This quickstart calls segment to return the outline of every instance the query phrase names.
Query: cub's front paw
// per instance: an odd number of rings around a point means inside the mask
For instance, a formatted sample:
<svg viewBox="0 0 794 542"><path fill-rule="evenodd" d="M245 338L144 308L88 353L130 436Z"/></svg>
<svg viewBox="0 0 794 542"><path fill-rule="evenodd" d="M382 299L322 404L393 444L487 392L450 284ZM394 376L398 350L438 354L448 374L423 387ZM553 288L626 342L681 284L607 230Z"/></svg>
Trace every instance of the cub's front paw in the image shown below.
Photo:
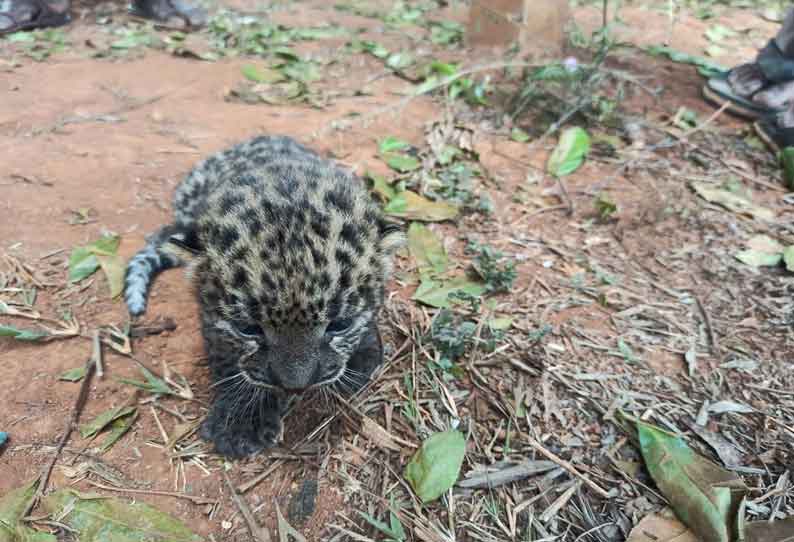
<svg viewBox="0 0 794 542"><path fill-rule="evenodd" d="M216 452L229 458L242 458L256 453L276 445L281 434L282 428L281 419L272 416L253 420L229 420L224 412L219 413L217 409L213 409L202 424L201 429L201 437L213 443Z"/></svg>

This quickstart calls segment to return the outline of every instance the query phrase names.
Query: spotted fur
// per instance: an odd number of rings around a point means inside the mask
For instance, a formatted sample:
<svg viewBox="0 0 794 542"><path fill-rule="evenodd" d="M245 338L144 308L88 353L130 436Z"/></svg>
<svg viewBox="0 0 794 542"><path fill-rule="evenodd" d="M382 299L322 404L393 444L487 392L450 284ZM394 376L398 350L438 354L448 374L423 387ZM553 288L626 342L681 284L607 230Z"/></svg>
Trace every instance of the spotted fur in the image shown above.
<svg viewBox="0 0 794 542"><path fill-rule="evenodd" d="M145 311L149 287L157 272L186 263L198 291L205 344L217 394L202 432L225 456L243 456L274 444L278 438L286 395L322 385L333 385L351 390L361 387L383 358L376 318L384 297L384 287L391 270L391 255L401 241L400 229L386 221L358 178L289 138L264 136L251 140L214 155L197 165L177 189L173 200L174 222L147 238L147 244L128 264L124 293L129 311L135 317Z"/></svg>

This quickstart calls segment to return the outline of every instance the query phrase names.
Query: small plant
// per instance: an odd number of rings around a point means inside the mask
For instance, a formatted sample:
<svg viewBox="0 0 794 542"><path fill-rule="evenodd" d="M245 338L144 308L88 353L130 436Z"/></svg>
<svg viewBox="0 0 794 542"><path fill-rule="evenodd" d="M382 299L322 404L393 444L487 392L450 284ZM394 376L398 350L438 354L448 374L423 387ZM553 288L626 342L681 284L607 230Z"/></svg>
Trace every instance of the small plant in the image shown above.
<svg viewBox="0 0 794 542"><path fill-rule="evenodd" d="M594 205L599 218L603 221L609 220L613 214L617 212L617 205L605 194L601 193L594 199Z"/></svg>
<svg viewBox="0 0 794 542"><path fill-rule="evenodd" d="M395 512L399 510L399 506L395 504L394 499L392 498L388 514L389 518L389 524L379 520L366 513L359 511L359 515L372 526L388 538L384 539L388 542L406 542L407 535L399 518Z"/></svg>
<svg viewBox="0 0 794 542"><path fill-rule="evenodd" d="M463 355L472 341L477 327L475 323L470 321L463 321L450 310L442 309L434 318L431 327L431 339L435 349L439 355L438 364L444 370L455 370L453 363Z"/></svg>
<svg viewBox="0 0 794 542"><path fill-rule="evenodd" d="M487 293L509 292L517 276L514 263L510 261L503 262L504 255L500 252L492 247L472 242L467 248L468 251L476 253L473 264L475 270L485 283Z"/></svg>

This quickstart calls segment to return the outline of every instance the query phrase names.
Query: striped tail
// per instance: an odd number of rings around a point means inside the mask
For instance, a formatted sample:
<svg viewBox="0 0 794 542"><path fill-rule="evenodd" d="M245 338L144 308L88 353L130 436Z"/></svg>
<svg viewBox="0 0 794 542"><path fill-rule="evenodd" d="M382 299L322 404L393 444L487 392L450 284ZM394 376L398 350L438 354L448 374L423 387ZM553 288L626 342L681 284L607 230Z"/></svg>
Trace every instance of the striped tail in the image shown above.
<svg viewBox="0 0 794 542"><path fill-rule="evenodd" d="M174 253L167 250L166 247L174 234L178 235L179 229L173 225L167 225L148 237L146 246L136 254L129 262L126 269L124 296L129 313L133 316L139 316L145 312L150 287L155 277L162 271L180 266L184 263L182 259Z"/></svg>

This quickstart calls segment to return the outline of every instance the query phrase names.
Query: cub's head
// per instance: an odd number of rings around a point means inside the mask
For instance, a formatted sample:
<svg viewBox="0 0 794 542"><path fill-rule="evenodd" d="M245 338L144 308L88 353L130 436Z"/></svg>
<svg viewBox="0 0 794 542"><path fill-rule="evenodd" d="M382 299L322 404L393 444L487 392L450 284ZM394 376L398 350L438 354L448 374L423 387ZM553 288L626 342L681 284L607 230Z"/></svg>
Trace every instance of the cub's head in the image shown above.
<svg viewBox="0 0 794 542"><path fill-rule="evenodd" d="M249 182L236 191L211 198L195 237L196 251L195 276L204 308L217 316L214 325L230 340L237 341L242 351L237 362L241 374L251 385L294 392L344 379L348 361L365 337L375 333L375 320L384 298L384 287L391 272L391 257L402 241L401 228L383 219L379 209L362 187L358 188L350 177L338 173L338 179L318 179L285 189L276 182Z"/></svg>

